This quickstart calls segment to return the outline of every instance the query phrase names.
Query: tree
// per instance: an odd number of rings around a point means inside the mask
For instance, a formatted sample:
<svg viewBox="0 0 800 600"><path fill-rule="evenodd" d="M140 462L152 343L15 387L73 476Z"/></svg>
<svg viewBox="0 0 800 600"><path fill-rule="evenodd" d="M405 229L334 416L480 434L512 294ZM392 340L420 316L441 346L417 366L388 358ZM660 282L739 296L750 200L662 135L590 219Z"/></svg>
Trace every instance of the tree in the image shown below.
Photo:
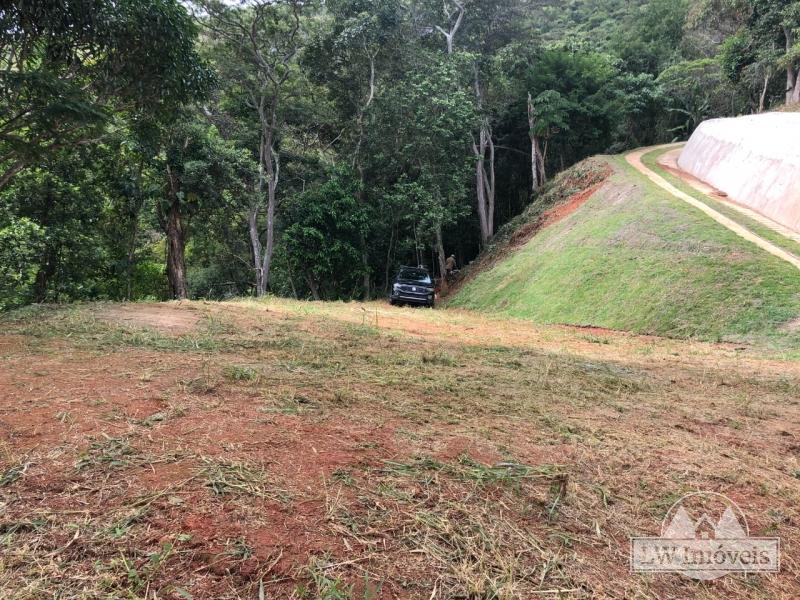
<svg viewBox="0 0 800 600"><path fill-rule="evenodd" d="M668 102L668 110L678 116L670 130L682 137L688 137L702 121L714 115L723 113L729 105L731 98L735 96L729 84L722 75L719 62L713 59L701 59L696 61L688 61L679 63L662 72L657 80Z"/></svg>
<svg viewBox="0 0 800 600"><path fill-rule="evenodd" d="M113 265L106 247L102 225L107 204L106 181L101 172L94 171L94 165L103 158L104 149L100 144L60 150L43 160L41 164L24 170L0 194L0 215L6 222L0 224L0 229L9 228L18 250L11 253L30 261L27 266L20 263L3 264L1 269L12 268L16 275L17 297L29 302L58 301L64 299L113 298ZM22 234L30 237L23 242Z"/></svg>
<svg viewBox="0 0 800 600"><path fill-rule="evenodd" d="M25 167L64 148L93 143L103 135L105 126L115 114L140 115L168 115L184 101L201 95L210 82L210 73L200 61L194 47L196 31L186 11L177 0L73 0L34 2L15 0L0 10L0 190Z"/></svg>
<svg viewBox="0 0 800 600"><path fill-rule="evenodd" d="M316 38L306 51L304 63L319 84L325 85L337 111L336 145L341 155L350 157L350 166L359 175L358 199L364 207L368 206L367 175L370 160L362 150L374 120L373 108L383 78L388 78L393 61L397 61L404 41L401 3L397 0L335 0L327 5L333 19L331 27ZM363 298L368 299L371 294L371 275L369 251L369 241L366 237L361 240L361 252Z"/></svg>
<svg viewBox="0 0 800 600"><path fill-rule="evenodd" d="M287 204L285 211L290 224L283 233L282 240L291 272L302 276L315 300L326 299L353 298L358 290L362 273L358 266L361 262L362 243L369 225L367 212L362 202L358 199L360 183L343 169L335 173L321 186L291 198Z"/></svg>
<svg viewBox="0 0 800 600"><path fill-rule="evenodd" d="M0 310L14 307L25 302L36 275L36 259L41 253L43 242L43 230L35 223L27 217L18 218L6 216L0 218Z"/></svg>
<svg viewBox="0 0 800 600"><path fill-rule="evenodd" d="M633 73L647 73L656 76L664 69L681 59L681 46L688 14L689 4L688 0L652 0L633 6L623 26L616 31L612 44L615 54L620 57L626 70Z"/></svg>
<svg viewBox="0 0 800 600"><path fill-rule="evenodd" d="M772 70L784 69L786 76L784 101L788 105L800 102L800 11L800 6L795 0L747 0L749 13L744 29L727 41L722 54L723 63L729 76L735 81L741 77L746 68L750 68L751 81L753 74L762 75L766 82L758 86L765 98Z"/></svg>
<svg viewBox="0 0 800 600"><path fill-rule="evenodd" d="M496 196L496 172L495 165L496 151L492 123L505 99L503 93L506 87L501 71L496 63L497 54L524 30L524 8L530 8L529 4L521 0L489 1L464 1L442 2L443 25L435 25L435 30L445 37L448 56L453 54L457 34L463 38L462 48L472 54L472 84L477 110L481 117L471 148L475 159L475 185L478 217L482 244L486 245L494 233L494 219ZM429 9L432 14L429 18L434 19L435 12Z"/></svg>
<svg viewBox="0 0 800 600"><path fill-rule="evenodd" d="M246 153L222 139L215 127L187 112L171 126L163 130L162 150L156 162L163 178L163 195L156 205L158 219L166 238L166 259L170 298L185 300L189 295L186 271L185 248L191 232L191 219L206 212L214 205L222 201L227 193L246 197L247 181L255 177L256 170Z"/></svg>
<svg viewBox="0 0 800 600"><path fill-rule="evenodd" d="M382 130L395 141L392 157L382 156L393 162L397 176L391 193L406 198L421 235L431 240L441 276L445 274L444 226L455 222L466 213L466 177L470 169L468 141L477 121L472 99L462 84L463 63L459 64L457 56L439 57L433 54L405 81L400 82L390 90L383 104L384 109ZM447 283L442 276L442 287L446 289Z"/></svg>
<svg viewBox="0 0 800 600"><path fill-rule="evenodd" d="M249 211L249 230L258 296L268 291L271 265L275 241L275 225L278 187L280 180L280 155L276 147L284 124L282 110L294 81L299 78L297 67L298 55L309 40L301 12L312 4L301 0L253 0L237 7L218 0L198 0L196 4L198 18L211 34L222 42L233 61L224 75L236 84L246 96L248 107L257 114L260 130L258 154L260 169L259 186L260 197L255 197ZM262 243L259 221L264 195L266 195L266 240Z"/></svg>
<svg viewBox="0 0 800 600"><path fill-rule="evenodd" d="M549 140L557 131L569 129L567 116L570 106L557 90L545 90L534 99L529 92L528 97L529 134L531 141L532 191L537 192L546 181L546 171L545 164ZM541 143L542 138L544 142L544 150Z"/></svg>

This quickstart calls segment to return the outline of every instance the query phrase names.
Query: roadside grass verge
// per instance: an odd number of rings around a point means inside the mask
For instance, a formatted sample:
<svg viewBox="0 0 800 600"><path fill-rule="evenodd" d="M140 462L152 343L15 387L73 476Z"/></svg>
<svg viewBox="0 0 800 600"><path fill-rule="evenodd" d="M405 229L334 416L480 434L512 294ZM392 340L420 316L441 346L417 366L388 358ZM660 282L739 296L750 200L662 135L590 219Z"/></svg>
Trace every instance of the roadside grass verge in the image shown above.
<svg viewBox="0 0 800 600"><path fill-rule="evenodd" d="M658 149L643 155L642 160L645 165L680 190L698 200L759 236L784 250L800 257L800 244L782 235L722 202L717 201L700 192L660 165L657 160L671 149Z"/></svg>

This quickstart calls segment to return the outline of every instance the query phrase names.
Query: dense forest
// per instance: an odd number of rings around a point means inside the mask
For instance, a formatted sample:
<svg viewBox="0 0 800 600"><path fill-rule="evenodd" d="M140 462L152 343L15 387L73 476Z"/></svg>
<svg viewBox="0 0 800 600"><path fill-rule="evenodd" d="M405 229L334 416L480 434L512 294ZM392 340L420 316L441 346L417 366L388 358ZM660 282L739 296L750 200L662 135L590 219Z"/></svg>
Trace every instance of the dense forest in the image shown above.
<svg viewBox="0 0 800 600"><path fill-rule="evenodd" d="M588 156L685 138L705 118L758 112L800 103L800 2L793 0L325 0L249 0L244 2L156 0L12 0L0 9L0 310L27 303L89 299L214 298L271 293L299 298L348 299L382 296L399 264L423 264L440 274L446 257L454 253L461 265L473 260L499 227L536 200L549 177Z"/></svg>

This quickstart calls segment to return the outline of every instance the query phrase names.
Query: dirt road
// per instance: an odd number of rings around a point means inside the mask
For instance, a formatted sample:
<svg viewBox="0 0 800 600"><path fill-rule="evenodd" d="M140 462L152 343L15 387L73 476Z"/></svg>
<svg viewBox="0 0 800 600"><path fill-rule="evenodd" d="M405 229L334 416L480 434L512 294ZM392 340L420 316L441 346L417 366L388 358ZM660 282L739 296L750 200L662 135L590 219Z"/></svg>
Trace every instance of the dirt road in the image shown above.
<svg viewBox="0 0 800 600"><path fill-rule="evenodd" d="M701 211L721 225L773 255L787 262L800 269L800 258L757 235L745 227L675 187L659 175L647 167L642 161L642 157L657 148L643 148L629 154L625 157L629 163L656 185L663 189L678 199L683 201Z"/></svg>

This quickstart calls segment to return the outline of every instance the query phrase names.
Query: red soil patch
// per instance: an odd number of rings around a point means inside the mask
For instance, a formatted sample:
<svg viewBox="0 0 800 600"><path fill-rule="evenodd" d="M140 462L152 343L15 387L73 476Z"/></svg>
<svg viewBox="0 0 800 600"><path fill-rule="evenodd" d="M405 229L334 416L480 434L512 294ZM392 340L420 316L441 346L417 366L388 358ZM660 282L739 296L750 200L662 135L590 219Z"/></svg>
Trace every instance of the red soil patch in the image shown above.
<svg viewBox="0 0 800 600"><path fill-rule="evenodd" d="M604 183L599 183L573 196L563 204L558 205L544 213L541 220L541 228L547 227L560 221L573 213L585 203Z"/></svg>
<svg viewBox="0 0 800 600"><path fill-rule="evenodd" d="M564 202L546 211L535 221L527 224L518 229L512 236L509 243L511 249L524 245L534 237L541 230L557 223L571 215L575 212L598 191L605 182L601 182L586 189L574 195Z"/></svg>
<svg viewBox="0 0 800 600"><path fill-rule="evenodd" d="M491 465L500 462L502 458L495 448L486 443L471 438L460 436L446 438L441 445L441 448L435 452L435 457L446 462L451 462L456 460L463 456L467 456L471 459L484 464Z"/></svg>

